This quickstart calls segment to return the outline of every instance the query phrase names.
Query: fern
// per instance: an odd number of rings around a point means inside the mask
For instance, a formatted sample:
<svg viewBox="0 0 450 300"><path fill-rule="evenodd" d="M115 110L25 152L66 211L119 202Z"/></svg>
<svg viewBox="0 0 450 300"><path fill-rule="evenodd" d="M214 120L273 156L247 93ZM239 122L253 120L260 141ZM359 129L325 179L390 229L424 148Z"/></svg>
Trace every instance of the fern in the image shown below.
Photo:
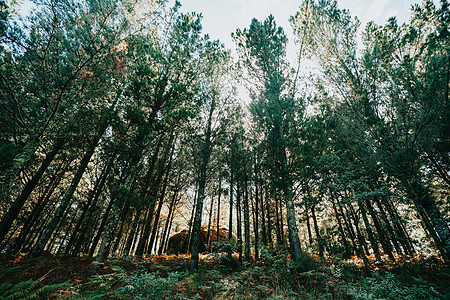
<svg viewBox="0 0 450 300"><path fill-rule="evenodd" d="M40 281L27 280L23 282L18 283L13 286L11 283L4 283L0 285L0 299L9 300L19 300L36 299L43 294L66 286L67 284L66 282L58 284L42 286L40 288L39 285Z"/></svg>

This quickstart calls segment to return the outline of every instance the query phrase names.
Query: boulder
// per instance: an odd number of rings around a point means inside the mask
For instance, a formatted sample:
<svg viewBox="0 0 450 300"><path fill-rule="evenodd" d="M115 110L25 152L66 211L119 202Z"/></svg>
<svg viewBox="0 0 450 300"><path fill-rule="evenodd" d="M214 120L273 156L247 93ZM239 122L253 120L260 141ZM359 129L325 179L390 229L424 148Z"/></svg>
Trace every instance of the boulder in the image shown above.
<svg viewBox="0 0 450 300"><path fill-rule="evenodd" d="M189 230L185 229L173 235L169 239L167 249L167 254L171 255L174 254L184 254L189 253L189 247L187 239L188 237L188 231ZM199 253L208 253L210 252L207 246L207 227L202 225L201 229L200 242ZM218 234L219 236L219 242L224 242L228 240L228 236L229 232L227 228L221 227ZM212 242L217 242L217 231L215 229L211 229L210 236ZM214 244L212 248L212 251L214 251Z"/></svg>

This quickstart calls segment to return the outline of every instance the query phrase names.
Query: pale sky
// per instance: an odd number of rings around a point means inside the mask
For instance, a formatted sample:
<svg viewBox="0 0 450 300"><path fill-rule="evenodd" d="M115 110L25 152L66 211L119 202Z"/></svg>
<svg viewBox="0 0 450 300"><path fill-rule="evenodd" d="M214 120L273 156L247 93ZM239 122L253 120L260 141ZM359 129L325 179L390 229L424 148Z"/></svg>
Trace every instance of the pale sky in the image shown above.
<svg viewBox="0 0 450 300"><path fill-rule="evenodd" d="M225 44L227 48L234 49L235 47L230 35L238 28L242 29L249 26L253 17L263 21L271 13L274 17L278 25L283 27L289 38L288 57L295 56L295 46L293 40L292 30L288 21L290 16L295 15L300 5L301 0L180 0L183 12L197 12L202 13L203 17L202 23L204 33L208 33L212 39L218 39ZM361 22L361 28L364 28L366 23L372 20L379 24L385 24L388 18L395 15L400 23L408 21L410 13L410 8L412 4L421 3L421 0L338 0L338 7L341 8L349 9L352 16L357 16ZM172 6L175 0L170 0L168 6Z"/></svg>

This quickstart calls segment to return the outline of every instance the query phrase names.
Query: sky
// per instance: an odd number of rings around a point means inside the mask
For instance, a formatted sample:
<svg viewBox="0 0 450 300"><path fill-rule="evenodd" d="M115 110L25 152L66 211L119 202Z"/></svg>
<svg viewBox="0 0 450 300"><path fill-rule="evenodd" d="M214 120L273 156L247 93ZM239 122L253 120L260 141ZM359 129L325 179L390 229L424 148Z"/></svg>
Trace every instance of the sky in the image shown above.
<svg viewBox="0 0 450 300"><path fill-rule="evenodd" d="M290 41L287 52L289 57L295 57L295 46L293 40L293 34L288 20L290 16L295 15L300 5L301 0L178 0L182 3L182 12L195 12L202 13L203 17L202 23L204 33L208 33L212 39L219 39L228 49L234 49L235 46L231 38L231 34L238 28L243 29L249 26L253 17L263 21L271 13L274 17L278 25L283 27ZM422 3L422 0L338 0L338 7L341 8L349 9L352 16L357 16L361 22L361 28L364 28L366 23L372 20L381 25L386 23L389 17L396 16L400 23L408 21L410 13L410 8L412 4ZM175 0L171 0L168 5L172 6Z"/></svg>

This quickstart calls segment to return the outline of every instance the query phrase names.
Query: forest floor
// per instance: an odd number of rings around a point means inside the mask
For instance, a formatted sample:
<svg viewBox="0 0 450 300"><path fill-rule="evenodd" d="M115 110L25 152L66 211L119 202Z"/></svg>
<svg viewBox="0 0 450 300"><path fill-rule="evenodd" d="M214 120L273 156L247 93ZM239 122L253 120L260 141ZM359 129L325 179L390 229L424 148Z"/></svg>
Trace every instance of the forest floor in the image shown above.
<svg viewBox="0 0 450 300"><path fill-rule="evenodd" d="M286 253L276 255L265 250L261 259L240 265L235 259L228 261L225 255L209 255L201 256L199 274L188 273L189 255L111 258L97 267L89 257L59 257L47 256L35 259L28 258L23 255L10 255L0 254L0 299L27 299L31 298L52 299L450 299L450 270L439 258L429 257L397 258L396 263L386 260L379 264L372 258L370 275L364 270L362 262L356 258L345 260L334 257L323 258L304 256L299 264L293 262Z"/></svg>

